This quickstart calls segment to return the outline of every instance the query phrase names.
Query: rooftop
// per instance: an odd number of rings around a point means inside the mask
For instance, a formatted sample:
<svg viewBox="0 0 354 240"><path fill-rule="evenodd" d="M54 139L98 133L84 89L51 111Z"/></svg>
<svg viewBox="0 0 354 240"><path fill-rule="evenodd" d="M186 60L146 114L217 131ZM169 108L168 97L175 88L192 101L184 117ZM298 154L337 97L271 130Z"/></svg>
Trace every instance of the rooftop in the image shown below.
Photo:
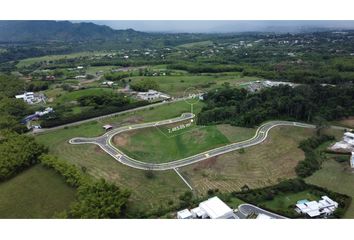
<svg viewBox="0 0 354 240"><path fill-rule="evenodd" d="M201 203L200 203L199 207L203 209L208 215L209 217L213 219L220 218L229 214L233 212L231 208L229 207L222 201L217 197L213 197Z"/></svg>

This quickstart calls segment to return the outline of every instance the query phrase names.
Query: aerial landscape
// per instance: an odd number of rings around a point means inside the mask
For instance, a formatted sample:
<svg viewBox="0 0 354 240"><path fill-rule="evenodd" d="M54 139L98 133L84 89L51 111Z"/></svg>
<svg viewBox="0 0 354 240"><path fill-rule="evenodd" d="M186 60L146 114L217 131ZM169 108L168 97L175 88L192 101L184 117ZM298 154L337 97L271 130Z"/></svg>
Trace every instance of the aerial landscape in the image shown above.
<svg viewBox="0 0 354 240"><path fill-rule="evenodd" d="M215 24L211 21L200 26L192 21L170 23L172 29L159 29L163 24L145 23L152 28L144 30L142 21L98 21L0 20L0 219L232 219L236 221L244 219L354 219L354 21L239 21ZM189 25L189 31L182 31L178 24Z"/></svg>

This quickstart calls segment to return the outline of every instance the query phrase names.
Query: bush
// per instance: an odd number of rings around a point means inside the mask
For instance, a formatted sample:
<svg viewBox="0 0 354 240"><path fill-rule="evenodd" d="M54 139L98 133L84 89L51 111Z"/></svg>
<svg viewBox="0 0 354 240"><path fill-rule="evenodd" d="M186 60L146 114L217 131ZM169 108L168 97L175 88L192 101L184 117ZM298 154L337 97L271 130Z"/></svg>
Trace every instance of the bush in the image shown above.
<svg viewBox="0 0 354 240"><path fill-rule="evenodd" d="M88 177L87 177L77 169L75 165L70 164L64 161L59 160L56 156L48 155L43 155L40 157L40 161L44 167L55 169L54 170L57 172L62 176L63 176L65 180L69 185L73 187L77 187L81 186L89 181Z"/></svg>

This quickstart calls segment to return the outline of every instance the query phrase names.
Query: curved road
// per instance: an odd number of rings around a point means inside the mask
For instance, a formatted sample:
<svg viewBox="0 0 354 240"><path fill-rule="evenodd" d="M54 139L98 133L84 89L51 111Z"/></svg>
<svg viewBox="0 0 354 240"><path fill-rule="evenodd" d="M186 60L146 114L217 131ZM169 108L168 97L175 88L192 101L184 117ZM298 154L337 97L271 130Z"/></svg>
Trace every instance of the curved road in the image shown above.
<svg viewBox="0 0 354 240"><path fill-rule="evenodd" d="M273 218L274 219L287 219L286 217L279 215L275 213L271 212L268 211L251 204L249 204L245 203L247 204L242 204L238 206L239 213L240 212L243 216L243 218L247 218L247 216L253 213L257 214L264 214L269 216Z"/></svg>
<svg viewBox="0 0 354 240"><path fill-rule="evenodd" d="M245 148L253 146L263 142L267 137L269 132L273 127L280 126L293 126L307 128L315 128L315 125L295 122L283 121L273 121L265 123L258 128L254 137L244 141L231 144L209 150L195 155L171 162L165 163L159 163L159 164L143 162L137 160L130 157L115 147L112 143L112 138L117 134L127 131L156 126L160 126L183 121L194 118L194 114L190 113L183 113L180 117L161 121L133 125L121 127L108 132L101 136L93 138L83 138L79 137L68 140L70 144L85 144L89 143L98 145L106 152L121 163L137 169L148 170L167 170L174 169L188 165L213 157L220 155L243 148Z"/></svg>

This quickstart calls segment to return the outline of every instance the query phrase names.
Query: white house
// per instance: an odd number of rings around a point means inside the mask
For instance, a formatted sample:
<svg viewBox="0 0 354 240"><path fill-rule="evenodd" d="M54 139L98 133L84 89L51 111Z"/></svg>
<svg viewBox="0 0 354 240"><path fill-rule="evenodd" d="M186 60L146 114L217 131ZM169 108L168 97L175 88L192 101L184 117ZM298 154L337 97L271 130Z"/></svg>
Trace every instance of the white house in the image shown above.
<svg viewBox="0 0 354 240"><path fill-rule="evenodd" d="M322 196L322 199L317 202L318 201L309 201L305 199L305 200L298 201L296 205L295 211L301 214L303 214L307 215L312 218L312 217L327 216L331 215L338 207L338 203L334 201L327 196Z"/></svg>
<svg viewBox="0 0 354 240"><path fill-rule="evenodd" d="M49 107L48 107L43 111L36 111L35 114L39 116L42 116L50 113L54 111L53 108Z"/></svg>
<svg viewBox="0 0 354 240"><path fill-rule="evenodd" d="M23 101L30 104L34 103L35 99L34 94L33 92L26 92L23 94L14 96L17 98L15 99L23 99Z"/></svg>
<svg viewBox="0 0 354 240"><path fill-rule="evenodd" d="M150 100L155 100L160 98L165 99L169 99L170 97L169 95L153 90L148 90L148 92L139 92L137 95L137 97L143 100L152 101Z"/></svg>
<svg viewBox="0 0 354 240"><path fill-rule="evenodd" d="M185 210L182 210L178 212L177 213L177 218L180 219L192 219L193 217L192 213L187 209L183 209Z"/></svg>

